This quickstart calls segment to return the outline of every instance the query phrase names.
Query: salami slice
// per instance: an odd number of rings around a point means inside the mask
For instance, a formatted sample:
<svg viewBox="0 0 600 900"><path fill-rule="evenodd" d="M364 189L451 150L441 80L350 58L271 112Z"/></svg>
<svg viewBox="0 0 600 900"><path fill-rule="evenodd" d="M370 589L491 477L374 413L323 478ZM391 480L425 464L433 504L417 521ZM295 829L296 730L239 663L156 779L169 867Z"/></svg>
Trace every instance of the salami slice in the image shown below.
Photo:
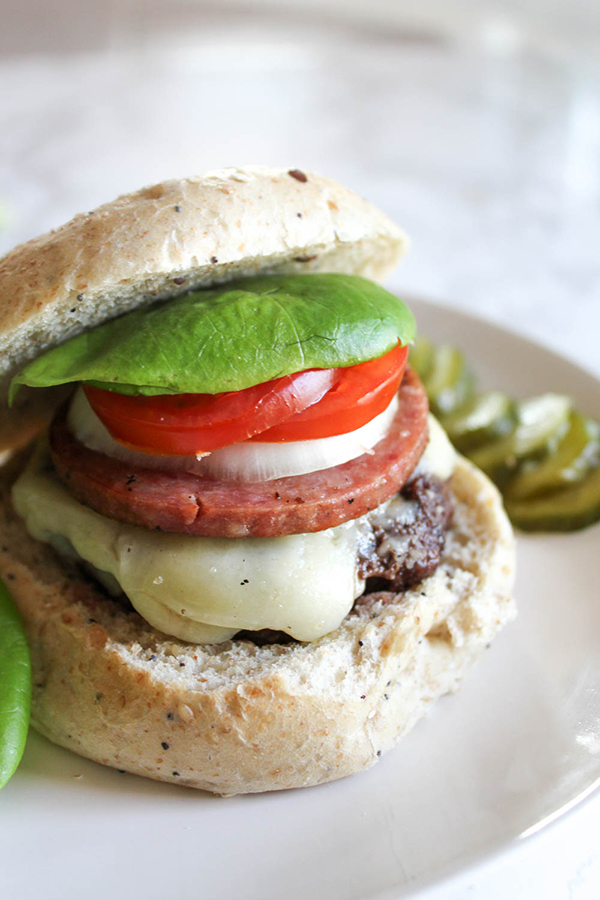
<svg viewBox="0 0 600 900"><path fill-rule="evenodd" d="M416 374L408 368L399 391L399 408L388 433L371 451L342 465L312 473L257 483L225 482L186 473L177 473L139 468L87 448L71 435L66 425L66 409L59 413L51 428L50 437L51 454L57 473L75 498L102 514L127 523L170 532L226 538L269 537L320 531L364 515L388 499L402 487L418 462L427 442L427 396Z"/></svg>

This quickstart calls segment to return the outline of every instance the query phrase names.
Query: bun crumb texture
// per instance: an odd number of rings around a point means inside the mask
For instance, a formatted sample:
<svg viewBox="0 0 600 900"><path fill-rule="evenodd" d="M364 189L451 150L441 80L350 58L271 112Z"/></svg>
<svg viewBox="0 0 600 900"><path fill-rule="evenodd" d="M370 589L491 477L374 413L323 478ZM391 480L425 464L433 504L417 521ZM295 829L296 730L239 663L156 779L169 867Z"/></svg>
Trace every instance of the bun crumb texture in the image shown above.
<svg viewBox="0 0 600 900"><path fill-rule="evenodd" d="M398 741L442 694L456 690L463 674L515 612L512 596L514 551L512 531L495 487L467 461L460 460L450 482L456 510L441 564L433 576L401 595L373 594L361 599L336 631L312 643L259 645L244 639L218 645L184 645L151 628L131 607L109 598L94 580L30 536L10 505L10 481L21 463L17 456L0 471L0 571L24 619L34 667L33 726L55 743L117 769L227 795L320 784L366 769ZM189 290L259 273L340 272L380 280L394 267L407 247L407 237L388 217L338 183L303 170L255 167L221 170L194 178L165 182L122 197L16 249L0 260L0 451L24 445L49 419L65 392L23 389L11 411L6 401L10 379L26 362L58 343L118 315Z"/></svg>
<svg viewBox="0 0 600 900"><path fill-rule="evenodd" d="M3 473L4 501L0 509L0 575L5 579L25 621L34 664L33 725L56 743L104 764L161 781L169 781L226 795L305 786L334 780L370 767L406 733L439 696L456 690L463 675L516 610L512 598L514 551L513 533L494 485L467 461L460 459L450 483L456 507L442 563L434 575L389 602L389 594L371 594L361 600L336 631L311 644L290 643L260 646L245 640L201 646L178 643L151 628L139 615L110 599L75 567L59 559L49 547L30 538L9 504L10 465Z"/></svg>
<svg viewBox="0 0 600 900"><path fill-rule="evenodd" d="M296 169L252 167L225 169L190 178L167 181L121 197L11 251L0 262L0 449L24 445L49 418L65 393L23 389L15 406L9 411L6 399L11 379L22 366L51 347L116 316L196 288L204 288L243 276L271 273L341 272L381 280L396 264L408 245L406 235L384 214L336 181Z"/></svg>

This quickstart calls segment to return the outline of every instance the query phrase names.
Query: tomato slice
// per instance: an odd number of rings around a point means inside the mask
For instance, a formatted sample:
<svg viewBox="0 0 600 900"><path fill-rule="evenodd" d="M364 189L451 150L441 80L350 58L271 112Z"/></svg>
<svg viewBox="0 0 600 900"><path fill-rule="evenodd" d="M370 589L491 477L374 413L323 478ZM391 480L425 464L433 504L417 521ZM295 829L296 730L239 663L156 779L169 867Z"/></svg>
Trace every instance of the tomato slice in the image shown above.
<svg viewBox="0 0 600 900"><path fill-rule="evenodd" d="M406 363L409 348L399 346L380 358L350 367L338 370L340 378L318 403L298 413L257 436L252 440L266 442L285 442L318 439L346 433L360 428L385 410L399 389Z"/></svg>
<svg viewBox="0 0 600 900"><path fill-rule="evenodd" d="M399 388L409 348L398 346L380 358L346 368L307 371L293 374L240 391L215 395L193 394L146 396L129 396L85 385L84 390L91 407L114 439L132 449L151 454L187 456L211 451L247 440L274 442L299 441L327 437L352 431L367 423L386 408Z"/></svg>
<svg viewBox="0 0 600 900"><path fill-rule="evenodd" d="M213 450L245 440L261 432L318 402L338 380L338 369L306 370L242 390L215 395L193 394L146 396L129 396L85 385L84 390L91 407L114 439L128 447L142 452L165 455L192 455Z"/></svg>

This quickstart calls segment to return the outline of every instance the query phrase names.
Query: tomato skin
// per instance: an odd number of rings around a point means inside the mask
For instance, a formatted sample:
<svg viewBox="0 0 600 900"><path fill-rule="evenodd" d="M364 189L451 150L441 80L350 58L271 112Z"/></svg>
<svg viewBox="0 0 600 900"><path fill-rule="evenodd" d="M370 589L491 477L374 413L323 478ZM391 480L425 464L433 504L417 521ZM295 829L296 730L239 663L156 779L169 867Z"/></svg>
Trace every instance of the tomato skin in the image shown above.
<svg viewBox="0 0 600 900"><path fill-rule="evenodd" d="M216 395L194 394L146 396L129 396L86 385L84 391L90 405L113 438L131 449L152 454L186 456L210 451L243 441L319 401L336 382L338 369L310 370L290 375L243 390Z"/></svg>
<svg viewBox="0 0 600 900"><path fill-rule="evenodd" d="M317 439L353 431L370 421L388 406L400 386L409 348L398 346L382 357L347 368L311 370L293 374L240 391L215 395L193 394L146 396L129 396L84 384L84 392L93 410L115 440L131 449L151 454L185 456L204 453L247 440L281 442Z"/></svg>
<svg viewBox="0 0 600 900"><path fill-rule="evenodd" d="M398 346L382 357L344 369L338 369L339 377L337 384L330 389L320 402L262 433L252 440L266 442L286 442L319 439L350 432L363 426L385 410L399 389L408 356L408 347Z"/></svg>

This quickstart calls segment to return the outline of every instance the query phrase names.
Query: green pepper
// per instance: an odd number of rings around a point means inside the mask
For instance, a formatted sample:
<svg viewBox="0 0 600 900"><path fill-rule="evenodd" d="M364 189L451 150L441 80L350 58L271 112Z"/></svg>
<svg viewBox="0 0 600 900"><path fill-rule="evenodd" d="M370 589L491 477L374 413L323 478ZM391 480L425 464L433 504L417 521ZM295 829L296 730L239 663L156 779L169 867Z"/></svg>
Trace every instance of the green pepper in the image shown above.
<svg viewBox="0 0 600 900"><path fill-rule="evenodd" d="M4 583L0 579L0 789L6 784L14 773L23 755L28 729L31 699L31 668L29 652L25 634L20 618Z"/></svg>

